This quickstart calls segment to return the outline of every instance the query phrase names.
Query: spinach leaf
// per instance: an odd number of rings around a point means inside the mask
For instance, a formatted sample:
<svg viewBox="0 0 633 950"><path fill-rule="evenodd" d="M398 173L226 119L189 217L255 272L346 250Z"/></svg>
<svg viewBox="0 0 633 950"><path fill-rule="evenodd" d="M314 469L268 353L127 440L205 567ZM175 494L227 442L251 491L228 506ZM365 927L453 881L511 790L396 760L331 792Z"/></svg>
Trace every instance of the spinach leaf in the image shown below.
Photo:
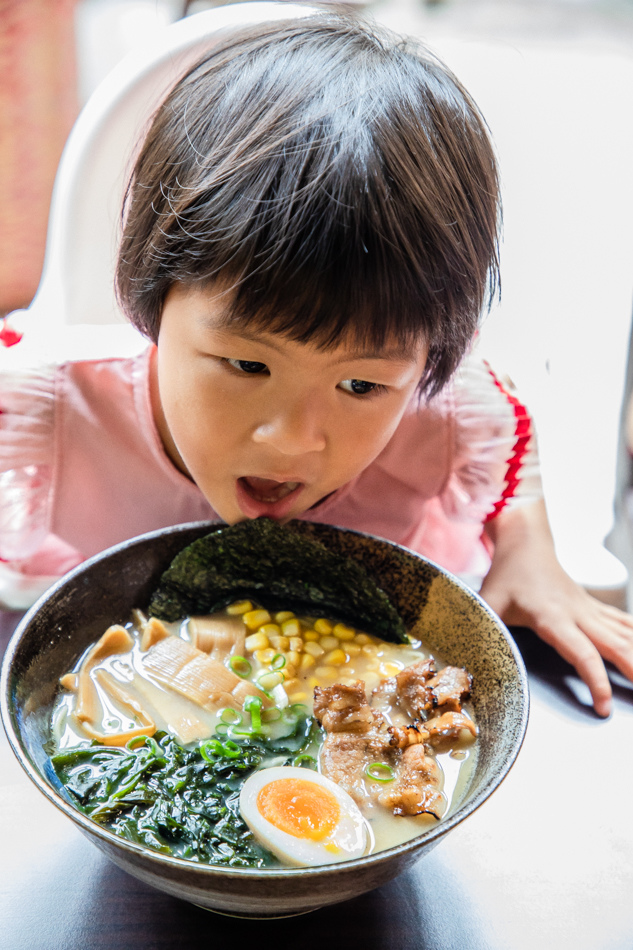
<svg viewBox="0 0 633 950"><path fill-rule="evenodd" d="M124 838L163 853L196 861L233 867L258 867L279 866L277 859L259 845L240 815L239 798L242 785L253 771L274 759L276 765L291 764L296 755L318 741L319 728L312 717L300 716L290 723L287 734L274 740L262 735L233 737L230 744L230 754L225 754L226 736L216 735L213 740L194 748L184 748L170 735L158 732L152 739L141 737L124 749L94 744L60 752L51 757L51 765L80 811ZM209 755L210 745L217 752Z"/></svg>

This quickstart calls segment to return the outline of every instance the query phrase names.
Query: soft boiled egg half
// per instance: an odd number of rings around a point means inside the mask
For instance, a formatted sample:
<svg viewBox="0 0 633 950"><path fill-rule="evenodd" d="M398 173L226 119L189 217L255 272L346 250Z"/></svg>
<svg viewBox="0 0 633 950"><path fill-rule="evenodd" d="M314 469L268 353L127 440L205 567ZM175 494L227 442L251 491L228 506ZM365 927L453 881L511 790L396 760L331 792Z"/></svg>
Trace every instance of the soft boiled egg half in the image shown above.
<svg viewBox="0 0 633 950"><path fill-rule="evenodd" d="M372 837L369 828L358 807L350 796L329 779L320 774L305 768L285 766L263 769L252 774L244 784L240 797L240 809L242 817L258 841L283 862L295 866L312 866L348 860L362 856L370 850Z"/></svg>

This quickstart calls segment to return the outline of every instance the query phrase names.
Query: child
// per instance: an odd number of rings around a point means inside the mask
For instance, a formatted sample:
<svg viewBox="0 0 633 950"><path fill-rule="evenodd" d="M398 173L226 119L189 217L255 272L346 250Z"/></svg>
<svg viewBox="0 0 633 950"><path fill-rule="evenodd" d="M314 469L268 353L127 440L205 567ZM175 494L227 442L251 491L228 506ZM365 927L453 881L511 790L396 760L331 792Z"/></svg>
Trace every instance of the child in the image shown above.
<svg viewBox="0 0 633 950"><path fill-rule="evenodd" d="M468 355L482 310L497 288L498 181L495 160L484 123L464 88L426 51L338 15L325 15L252 29L222 42L179 82L153 120L129 184L117 273L119 301L131 321L153 342L141 358L71 363L19 377L5 377L1 398L0 467L6 511L20 498L19 524L5 522L0 554L27 563L63 546L64 566L135 534L183 521L218 517L230 523L263 515L321 521L369 531L414 548L461 575L486 575L480 592L508 623L530 625L574 665L589 686L598 715L609 715L611 693L601 654L633 678L633 617L595 601L568 578L557 563L540 492L534 436L526 409L484 363Z"/></svg>

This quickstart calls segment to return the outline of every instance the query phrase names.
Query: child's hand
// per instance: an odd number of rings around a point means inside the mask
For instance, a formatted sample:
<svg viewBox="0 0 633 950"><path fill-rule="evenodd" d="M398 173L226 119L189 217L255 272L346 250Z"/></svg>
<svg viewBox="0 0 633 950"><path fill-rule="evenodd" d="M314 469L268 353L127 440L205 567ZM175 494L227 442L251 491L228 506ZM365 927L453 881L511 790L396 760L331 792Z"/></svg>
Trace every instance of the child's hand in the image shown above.
<svg viewBox="0 0 633 950"><path fill-rule="evenodd" d="M595 710L602 717L611 713L611 688L602 658L611 662L633 682L633 616L596 600L567 575L556 558L544 504L539 503L503 512L486 527L495 546L492 565L479 593L507 624L527 626L558 651L562 657L572 664L590 689Z"/></svg>

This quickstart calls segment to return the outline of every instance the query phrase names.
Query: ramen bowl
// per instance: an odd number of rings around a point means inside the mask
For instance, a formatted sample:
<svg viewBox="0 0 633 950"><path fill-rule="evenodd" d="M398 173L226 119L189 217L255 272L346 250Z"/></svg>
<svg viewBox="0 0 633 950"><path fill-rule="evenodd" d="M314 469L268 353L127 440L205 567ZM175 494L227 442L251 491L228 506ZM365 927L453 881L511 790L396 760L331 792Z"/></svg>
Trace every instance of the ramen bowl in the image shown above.
<svg viewBox="0 0 633 950"><path fill-rule="evenodd" d="M433 849L454 828L481 806L500 785L518 754L527 725L528 689L523 662L505 626L475 593L439 566L397 545L364 534L325 525L295 522L294 529L359 562L384 590L404 618L408 630L446 663L467 668L475 678L470 707L479 728L476 753L465 790L445 818L413 839L364 857L335 864L301 868L259 869L210 866L166 855L121 838L75 809L62 792L46 751L50 732L50 716L60 679L110 624L127 622L134 607L145 607L164 570L183 547L222 525L201 523L171 527L127 541L85 562L52 587L24 617L7 648L2 670L2 714L9 741L24 770L41 792L117 865L143 881L163 891L209 909L239 916L262 918L298 914L357 896L389 881Z"/></svg>

